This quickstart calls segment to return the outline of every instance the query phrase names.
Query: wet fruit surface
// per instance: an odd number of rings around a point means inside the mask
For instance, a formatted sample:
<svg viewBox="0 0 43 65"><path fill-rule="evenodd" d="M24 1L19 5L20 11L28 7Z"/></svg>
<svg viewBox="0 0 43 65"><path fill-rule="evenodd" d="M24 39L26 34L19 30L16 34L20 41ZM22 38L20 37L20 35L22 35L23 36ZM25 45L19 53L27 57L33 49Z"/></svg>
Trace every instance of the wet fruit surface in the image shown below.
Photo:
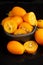
<svg viewBox="0 0 43 65"><path fill-rule="evenodd" d="M28 33L32 31L33 29L33 25L32 27L29 23L25 22L22 22L24 23L20 23L22 24L18 27L22 29L23 29Z"/></svg>
<svg viewBox="0 0 43 65"><path fill-rule="evenodd" d="M26 13L23 18L24 20L25 21L34 26L37 25L36 16L34 12L28 12L30 13Z"/></svg>
<svg viewBox="0 0 43 65"><path fill-rule="evenodd" d="M24 43L24 46L27 53L31 54L35 54L38 48L38 44L34 41L28 41Z"/></svg>
<svg viewBox="0 0 43 65"><path fill-rule="evenodd" d="M5 31L9 33L13 33L17 28L17 26L16 22L13 22L13 20L9 20L5 22L3 27Z"/></svg>

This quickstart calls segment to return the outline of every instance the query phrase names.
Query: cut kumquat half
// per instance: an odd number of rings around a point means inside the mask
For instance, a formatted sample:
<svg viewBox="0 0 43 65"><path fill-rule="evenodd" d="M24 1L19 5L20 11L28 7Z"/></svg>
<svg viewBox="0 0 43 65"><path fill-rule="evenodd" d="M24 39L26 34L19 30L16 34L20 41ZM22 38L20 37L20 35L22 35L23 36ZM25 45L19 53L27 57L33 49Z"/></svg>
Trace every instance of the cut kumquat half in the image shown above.
<svg viewBox="0 0 43 65"><path fill-rule="evenodd" d="M19 28L23 29L24 30L28 33L32 31L33 30L33 26L32 26L28 23L26 22L24 22L20 24Z"/></svg>
<svg viewBox="0 0 43 65"><path fill-rule="evenodd" d="M4 26L4 23L12 18L10 17L6 17L2 20L1 25Z"/></svg>
<svg viewBox="0 0 43 65"><path fill-rule="evenodd" d="M38 48L38 44L34 41L28 41L24 43L24 46L27 53L31 54L35 54Z"/></svg>
<svg viewBox="0 0 43 65"><path fill-rule="evenodd" d="M33 12L28 12L30 13L26 13L23 17L24 21L29 23L30 24L34 26L36 25L37 27L37 22L35 13Z"/></svg>
<svg viewBox="0 0 43 65"><path fill-rule="evenodd" d="M16 22L13 21L13 20L9 20L5 22L3 27L5 31L9 33L13 33L17 28L17 26Z"/></svg>
<svg viewBox="0 0 43 65"><path fill-rule="evenodd" d="M26 34L27 32L25 30L21 29L17 29L14 33L14 35L17 34L15 35L20 34Z"/></svg>

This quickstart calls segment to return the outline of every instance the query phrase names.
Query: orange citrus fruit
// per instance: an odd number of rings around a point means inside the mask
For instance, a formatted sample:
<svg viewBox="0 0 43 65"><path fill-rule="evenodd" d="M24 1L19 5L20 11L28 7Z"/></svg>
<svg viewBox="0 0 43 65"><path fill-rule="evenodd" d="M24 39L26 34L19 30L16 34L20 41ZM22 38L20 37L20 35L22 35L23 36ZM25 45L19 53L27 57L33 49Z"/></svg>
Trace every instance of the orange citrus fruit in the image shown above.
<svg viewBox="0 0 43 65"><path fill-rule="evenodd" d="M9 33L13 33L17 28L17 26L16 22L15 22L11 19L9 20L8 20L5 22L3 27L5 31Z"/></svg>
<svg viewBox="0 0 43 65"><path fill-rule="evenodd" d="M24 30L27 32L31 32L33 30L33 26L32 26L28 23L26 22L24 22L20 24L19 28L23 29Z"/></svg>
<svg viewBox="0 0 43 65"><path fill-rule="evenodd" d="M13 18L12 16L13 21L17 23L17 25L21 24L23 21L22 17L18 16L14 16Z"/></svg>
<svg viewBox="0 0 43 65"><path fill-rule="evenodd" d="M13 7L9 15L10 17L10 15L15 16L15 15L22 16L23 17L26 13L25 9L21 8L23 7L16 6L14 7ZM11 14L12 13L14 14Z"/></svg>
<svg viewBox="0 0 43 65"><path fill-rule="evenodd" d="M4 26L4 23L12 18L10 17L6 17L2 20L1 25Z"/></svg>
<svg viewBox="0 0 43 65"><path fill-rule="evenodd" d="M16 41L10 41L9 43L8 41L7 48L7 49L10 53L15 54L16 54L20 55L24 53L25 49L24 47L20 42Z"/></svg>
<svg viewBox="0 0 43 65"><path fill-rule="evenodd" d="M14 33L15 34L26 34L27 32L25 30L21 29L18 28Z"/></svg>
<svg viewBox="0 0 43 65"><path fill-rule="evenodd" d="M38 44L34 41L26 41L24 44L25 49L27 53L32 54L36 53L36 52L38 48Z"/></svg>
<svg viewBox="0 0 43 65"><path fill-rule="evenodd" d="M41 28L43 28L43 20L41 19L39 19L37 23L38 23L37 26Z"/></svg>
<svg viewBox="0 0 43 65"><path fill-rule="evenodd" d="M34 12L28 12L30 13L26 13L23 17L24 21L25 21L34 26L38 24L37 23L36 16Z"/></svg>
<svg viewBox="0 0 43 65"><path fill-rule="evenodd" d="M12 11L13 10L9 11L8 15L9 17L13 17L14 16Z"/></svg>
<svg viewBox="0 0 43 65"><path fill-rule="evenodd" d="M43 45L43 29L39 28L40 29L36 30L35 35L35 40L39 43L37 44Z"/></svg>

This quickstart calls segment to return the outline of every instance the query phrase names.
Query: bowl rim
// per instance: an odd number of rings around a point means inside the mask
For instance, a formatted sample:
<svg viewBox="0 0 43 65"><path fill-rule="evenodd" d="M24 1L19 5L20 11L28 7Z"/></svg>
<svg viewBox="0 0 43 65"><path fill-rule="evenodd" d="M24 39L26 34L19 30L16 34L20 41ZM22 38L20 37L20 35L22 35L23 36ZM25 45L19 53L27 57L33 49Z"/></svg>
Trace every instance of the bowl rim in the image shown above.
<svg viewBox="0 0 43 65"><path fill-rule="evenodd" d="M22 34L14 35L11 34L6 32L7 31L4 31L7 36L13 37L17 38L15 37L22 37L29 36L35 33L35 32L37 28L37 26L33 26L34 28L32 32L26 34Z"/></svg>

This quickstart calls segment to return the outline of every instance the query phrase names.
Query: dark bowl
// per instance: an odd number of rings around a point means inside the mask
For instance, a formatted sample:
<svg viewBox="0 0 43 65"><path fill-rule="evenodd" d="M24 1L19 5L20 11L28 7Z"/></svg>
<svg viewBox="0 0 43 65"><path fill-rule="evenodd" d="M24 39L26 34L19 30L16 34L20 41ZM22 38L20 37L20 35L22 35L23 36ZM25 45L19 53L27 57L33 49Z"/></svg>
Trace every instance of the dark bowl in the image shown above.
<svg viewBox="0 0 43 65"><path fill-rule="evenodd" d="M20 34L16 35L10 34L4 31L6 35L7 35L9 39L14 40L15 40L23 42L33 39L34 35L35 32L37 27L35 25L34 28L32 32L25 34Z"/></svg>

